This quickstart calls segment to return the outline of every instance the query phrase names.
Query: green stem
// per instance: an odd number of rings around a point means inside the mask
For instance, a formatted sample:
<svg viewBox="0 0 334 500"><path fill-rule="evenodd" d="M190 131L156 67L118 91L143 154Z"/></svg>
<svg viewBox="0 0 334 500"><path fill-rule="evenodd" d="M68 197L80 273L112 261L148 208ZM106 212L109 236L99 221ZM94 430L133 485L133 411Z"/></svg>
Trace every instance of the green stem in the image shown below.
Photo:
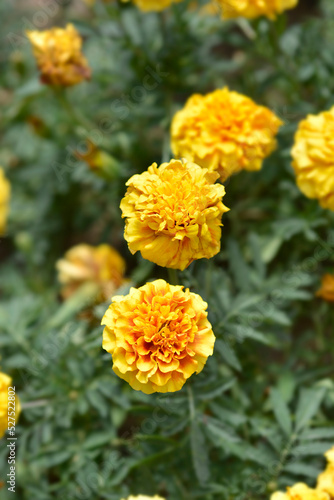
<svg viewBox="0 0 334 500"><path fill-rule="evenodd" d="M194 399L192 389L190 383L188 383L187 388L188 394L189 406L190 420L192 421L194 420L196 415Z"/></svg>
<svg viewBox="0 0 334 500"><path fill-rule="evenodd" d="M84 128L88 131L94 129L95 125L93 124L74 108L67 95L65 89L61 88L54 88L55 94L57 98L66 112L70 118L72 120L78 125Z"/></svg>
<svg viewBox="0 0 334 500"><path fill-rule="evenodd" d="M178 277L177 270L175 269L168 268L168 275L170 284L174 285L178 285Z"/></svg>

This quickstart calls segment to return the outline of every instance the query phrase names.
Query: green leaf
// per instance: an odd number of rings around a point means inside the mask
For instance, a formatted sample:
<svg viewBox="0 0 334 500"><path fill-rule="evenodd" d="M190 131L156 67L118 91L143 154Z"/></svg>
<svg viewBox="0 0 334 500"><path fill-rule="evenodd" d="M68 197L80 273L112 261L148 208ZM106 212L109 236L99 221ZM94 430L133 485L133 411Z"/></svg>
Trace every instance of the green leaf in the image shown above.
<svg viewBox="0 0 334 500"><path fill-rule="evenodd" d="M230 268L233 275L234 279L238 286L241 290L246 291L250 289L250 279L249 281L250 270L247 265L240 250L238 243L234 239L229 239L227 243L227 247L228 251Z"/></svg>
<svg viewBox="0 0 334 500"><path fill-rule="evenodd" d="M232 347L229 346L224 340L220 339L218 339L215 344L215 347L219 352L228 365L234 368L238 371L242 370L240 363Z"/></svg>
<svg viewBox="0 0 334 500"><path fill-rule="evenodd" d="M300 436L300 440L304 441L309 440L325 439L329 439L333 438L334 440L334 429L333 427L329 427L327 428L321 428L305 430Z"/></svg>
<svg viewBox="0 0 334 500"><path fill-rule="evenodd" d="M301 444L295 447L293 450L292 454L295 456L313 456L322 455L327 451L333 446L333 442L332 441L330 442L314 442L305 444Z"/></svg>
<svg viewBox="0 0 334 500"><path fill-rule="evenodd" d="M326 388L321 387L319 388L306 388L302 389L300 395L299 399L295 418L296 422L295 429L297 433L306 426L317 412L320 406L326 392Z"/></svg>
<svg viewBox="0 0 334 500"><path fill-rule="evenodd" d="M90 449L101 447L101 446L111 442L115 438L115 434L110 432L104 433L106 432L100 432L98 433L92 433L85 441L83 445L83 449L87 450Z"/></svg>
<svg viewBox="0 0 334 500"><path fill-rule="evenodd" d="M293 463L288 463L284 468L285 471L288 472L295 474L298 476L303 475L309 478L315 479L321 471L318 469L314 467L303 462L291 462Z"/></svg>
<svg viewBox="0 0 334 500"><path fill-rule="evenodd" d="M220 422L213 418L208 418L205 423L205 428L214 445L220 446L224 447L225 441L232 442L237 442L241 440L230 428L226 427L224 428Z"/></svg>
<svg viewBox="0 0 334 500"><path fill-rule="evenodd" d="M292 429L292 424L289 410L285 402L280 393L275 387L270 390L270 398L272 406L273 411L275 415L277 421L281 428L288 437L291 435Z"/></svg>
<svg viewBox="0 0 334 500"><path fill-rule="evenodd" d="M266 270L266 266L261 254L261 247L258 235L257 234L252 232L249 236L249 240L252 251L253 260L257 271L261 279L265 279Z"/></svg>
<svg viewBox="0 0 334 500"><path fill-rule="evenodd" d="M207 482L210 476L209 461L205 438L203 434L200 426L196 417L191 421L190 440L193 464L196 475L201 485Z"/></svg>

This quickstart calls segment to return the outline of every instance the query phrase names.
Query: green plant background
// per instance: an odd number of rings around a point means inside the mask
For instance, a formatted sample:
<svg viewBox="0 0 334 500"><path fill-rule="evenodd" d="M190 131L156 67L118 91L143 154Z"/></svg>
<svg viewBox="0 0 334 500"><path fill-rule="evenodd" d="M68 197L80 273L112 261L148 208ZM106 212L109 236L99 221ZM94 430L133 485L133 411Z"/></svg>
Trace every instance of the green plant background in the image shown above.
<svg viewBox="0 0 334 500"><path fill-rule="evenodd" d="M7 237L0 240L0 326L1 370L11 375L24 407L18 425L16 498L30 500L69 499L119 499L131 494L159 494L170 500L266 500L271 492L301 480L312 486L325 463L322 454L334 444L334 384L333 305L314 298L324 272L333 271L334 215L299 193L291 166L290 152L297 123L308 113L317 113L334 106L334 9L331 0L316 2L300 0L298 8L272 22L267 20L223 22L218 15L205 16L187 0L162 13L143 14L133 6L98 2L89 10L80 0L45 3L13 1L0 3L2 30L0 83L1 131L0 160L12 185L11 210ZM134 390L113 374L111 356L101 349L102 329L99 322L108 304L94 306L92 319L77 314L89 304L90 290L86 288L68 302L61 304L54 263L75 243L111 243L127 260L127 275L135 287L158 277L168 280L167 271L129 253L124 238L119 203L125 191L125 182L133 173L145 171L151 163L169 159L169 127L171 118L193 92L204 93L226 85L271 108L286 123L279 133L279 149L267 159L261 172L242 172L227 181L224 202L232 210L224 216L221 253L209 261L198 261L178 275L180 282L202 296L209 303L209 316L217 339L214 352L200 376L193 376L179 393L148 396ZM60 94L39 83L38 72L24 31L73 22L84 38L84 50L92 69L92 80ZM88 136L114 158L116 167L108 179L98 176L72 155ZM6 440L0 442L0 480L8 473ZM146 90L143 83L149 74L155 88ZM0 499L13 498L4 487L0 492ZM41 4L51 9L43 20Z"/></svg>

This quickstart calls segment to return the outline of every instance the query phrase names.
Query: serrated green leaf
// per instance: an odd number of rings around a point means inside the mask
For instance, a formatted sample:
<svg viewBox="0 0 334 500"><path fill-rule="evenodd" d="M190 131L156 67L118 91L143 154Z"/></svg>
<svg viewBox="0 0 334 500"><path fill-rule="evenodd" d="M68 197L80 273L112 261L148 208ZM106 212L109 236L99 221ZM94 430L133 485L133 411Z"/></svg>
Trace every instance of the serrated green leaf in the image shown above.
<svg viewBox="0 0 334 500"><path fill-rule="evenodd" d="M275 415L277 421L281 428L288 437L291 435L292 429L292 425L290 413L288 408L286 404L279 391L275 388L271 388L270 393L270 398L272 406L273 411Z"/></svg>
<svg viewBox="0 0 334 500"><path fill-rule="evenodd" d="M324 396L326 392L326 389L322 387L318 388L308 388L302 389L300 395L299 399L295 418L296 422L295 429L297 433L308 424L313 417L317 412L319 408Z"/></svg>

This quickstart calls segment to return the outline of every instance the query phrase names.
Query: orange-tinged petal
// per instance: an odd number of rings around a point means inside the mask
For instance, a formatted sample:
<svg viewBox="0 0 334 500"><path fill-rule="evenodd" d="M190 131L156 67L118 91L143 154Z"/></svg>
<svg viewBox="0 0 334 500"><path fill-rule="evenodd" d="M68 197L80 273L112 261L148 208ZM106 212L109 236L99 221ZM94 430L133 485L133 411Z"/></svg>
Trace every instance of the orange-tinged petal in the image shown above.
<svg viewBox="0 0 334 500"><path fill-rule="evenodd" d="M155 392L171 392L181 389L185 382L193 373L198 372L203 368L208 356L213 352L214 335L206 313L207 304L199 296L180 286L170 285L163 280L157 280L138 289L131 288L129 295L122 297L117 296L110 306L102 321L105 325L103 347L111 353L113 358L113 368L116 374L125 380L136 390L140 390L148 394Z"/></svg>

